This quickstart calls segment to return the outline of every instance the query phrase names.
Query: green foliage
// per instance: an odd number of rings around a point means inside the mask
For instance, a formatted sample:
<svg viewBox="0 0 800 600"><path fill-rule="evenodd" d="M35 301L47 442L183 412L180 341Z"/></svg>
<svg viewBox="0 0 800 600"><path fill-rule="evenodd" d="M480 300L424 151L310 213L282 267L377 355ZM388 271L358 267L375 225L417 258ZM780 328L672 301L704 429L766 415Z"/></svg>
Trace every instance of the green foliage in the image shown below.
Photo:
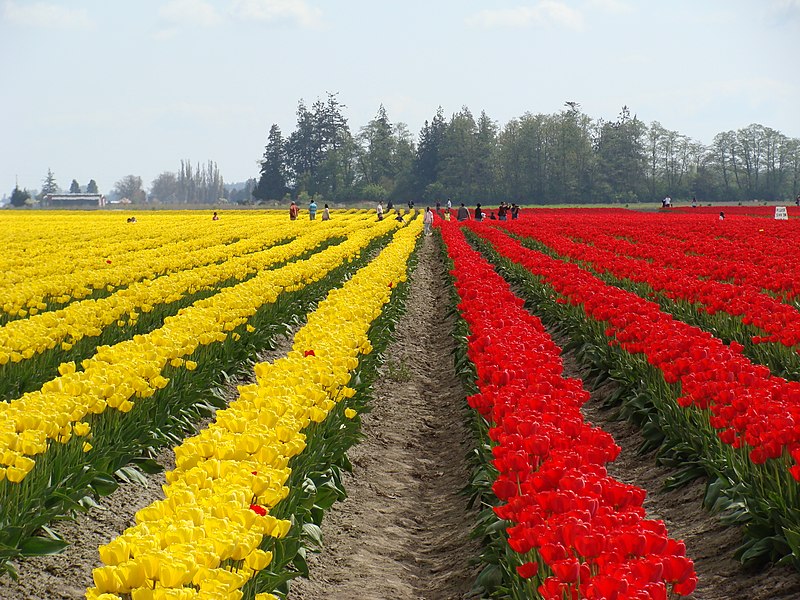
<svg viewBox="0 0 800 600"><path fill-rule="evenodd" d="M360 190L359 196L364 200L370 201L372 202L385 201L388 195L387 190L379 184L374 183L370 183L363 186Z"/></svg>
<svg viewBox="0 0 800 600"><path fill-rule="evenodd" d="M81 191L80 184L76 181L78 180L73 179L70 185L70 193L76 194L81 193Z"/></svg>
<svg viewBox="0 0 800 600"><path fill-rule="evenodd" d="M22 190L21 191L19 187L15 187L11 194L10 201L11 205L15 207L20 207L25 206L26 202L31 199L30 193L26 190Z"/></svg>
<svg viewBox="0 0 800 600"><path fill-rule="evenodd" d="M117 197L121 199L127 198L129 200L134 203L144 202L146 196L144 191L142 188L142 181L141 177L132 175L127 175L115 183L114 192Z"/></svg>
<svg viewBox="0 0 800 600"><path fill-rule="evenodd" d="M286 148L280 129L277 124L273 124L270 130L267 144L261 165L260 177L256 186L252 191L253 197L262 200L282 198L287 191L286 174Z"/></svg>
<svg viewBox="0 0 800 600"><path fill-rule="evenodd" d="M284 141L274 124L262 165L259 198L281 198L281 189L288 189L295 198L302 190L337 201L362 199L369 184L385 188L387 197L397 203L422 199L428 202L450 197L456 202L493 204L502 201L530 204L605 202L623 204L658 200L666 195L688 201L692 195L703 201L795 198L800 191L800 141L758 124L717 135L710 147L654 122L648 127L625 105L614 120L594 119L582 112L577 102L566 102L563 111L552 114L526 113L500 127L483 111L477 121L466 106L447 119L441 106L420 130L416 146L403 123L392 124L383 105L354 138L342 111L346 107L331 93L326 101L318 100L309 108L300 100L295 131Z"/></svg>
<svg viewBox="0 0 800 600"><path fill-rule="evenodd" d="M91 179L87 185L86 189L86 193L91 194L95 194L99 193L97 184L95 180Z"/></svg>

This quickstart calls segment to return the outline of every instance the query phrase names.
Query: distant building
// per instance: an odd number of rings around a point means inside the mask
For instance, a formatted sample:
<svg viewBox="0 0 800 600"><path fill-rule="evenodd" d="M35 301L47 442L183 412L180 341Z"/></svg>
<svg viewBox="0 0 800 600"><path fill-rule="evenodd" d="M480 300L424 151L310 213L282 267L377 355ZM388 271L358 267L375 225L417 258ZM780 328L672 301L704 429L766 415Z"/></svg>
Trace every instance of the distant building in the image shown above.
<svg viewBox="0 0 800 600"><path fill-rule="evenodd" d="M106 204L105 196L101 194L77 193L68 193L64 194L49 194L44 197L44 205L53 208L103 208Z"/></svg>

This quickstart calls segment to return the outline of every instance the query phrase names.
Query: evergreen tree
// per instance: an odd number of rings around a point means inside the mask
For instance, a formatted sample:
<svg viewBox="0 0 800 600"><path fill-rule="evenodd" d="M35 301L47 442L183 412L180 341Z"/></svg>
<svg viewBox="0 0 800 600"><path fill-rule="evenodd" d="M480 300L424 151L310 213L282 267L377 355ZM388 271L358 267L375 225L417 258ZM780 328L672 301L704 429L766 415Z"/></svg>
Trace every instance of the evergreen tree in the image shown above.
<svg viewBox="0 0 800 600"><path fill-rule="evenodd" d="M394 125L395 147L393 161L395 168L395 187L388 197L394 201L403 201L413 197L414 193L414 184L413 171L415 156L415 148L412 135L404 123L398 123Z"/></svg>
<svg viewBox="0 0 800 600"><path fill-rule="evenodd" d="M477 124L475 139L474 174L475 179L474 186L474 192L477 198L494 201L497 197L497 187L496 183L497 165L497 126L483 110Z"/></svg>
<svg viewBox="0 0 800 600"><path fill-rule="evenodd" d="M467 107L463 107L461 111L453 115L447 126L439 149L440 171L438 179L444 186L444 193L457 201L468 202L480 202L477 191L475 166L477 161L477 126L471 113ZM429 194L424 194L425 200L432 201L442 198L431 198Z"/></svg>
<svg viewBox="0 0 800 600"><path fill-rule="evenodd" d="M73 194L77 194L81 193L81 189L79 184L76 179L73 179L70 186L70 193Z"/></svg>
<svg viewBox="0 0 800 600"><path fill-rule="evenodd" d="M261 165L261 173L257 184L252 193L253 197L262 200L282 198L288 191L286 175L286 151L280 128L277 124L273 124L270 129L268 140Z"/></svg>
<svg viewBox="0 0 800 600"><path fill-rule="evenodd" d="M365 183L383 186L389 192L393 191L396 168L394 162L394 155L396 143L392 125L388 118L384 105L380 105L377 116L363 127L359 136L362 147L359 163L362 176Z"/></svg>
<svg viewBox="0 0 800 600"><path fill-rule="evenodd" d="M91 194L95 194L99 193L97 184L95 180L91 179L87 186L86 191L86 193Z"/></svg>
<svg viewBox="0 0 800 600"><path fill-rule="evenodd" d="M47 195L52 194L58 193L59 189L54 176L53 172L48 168L47 175L43 182L42 188L40 192L40 197L43 198Z"/></svg>
<svg viewBox="0 0 800 600"><path fill-rule="evenodd" d="M429 124L426 120L420 133L413 173L414 179L414 188L416 195L422 196L427 187L438 180L440 167L440 150L447 126L441 105L439 106L435 115Z"/></svg>
<svg viewBox="0 0 800 600"><path fill-rule="evenodd" d="M607 122L602 124L597 145L597 153L600 176L600 187L598 191L601 198L606 201L617 202L635 201L642 197L646 189L645 172L645 159L643 142L644 126L635 115L631 118L628 106L624 106L616 122Z"/></svg>
<svg viewBox="0 0 800 600"><path fill-rule="evenodd" d="M327 101L317 100L309 111L301 99L298 108L297 128L289 137L286 143L286 152L289 174L293 184L295 193L306 192L312 195L318 194L332 198L344 198L350 193L348 182L353 180L352 171L357 149L342 111L346 107L339 102L335 94L328 94Z"/></svg>

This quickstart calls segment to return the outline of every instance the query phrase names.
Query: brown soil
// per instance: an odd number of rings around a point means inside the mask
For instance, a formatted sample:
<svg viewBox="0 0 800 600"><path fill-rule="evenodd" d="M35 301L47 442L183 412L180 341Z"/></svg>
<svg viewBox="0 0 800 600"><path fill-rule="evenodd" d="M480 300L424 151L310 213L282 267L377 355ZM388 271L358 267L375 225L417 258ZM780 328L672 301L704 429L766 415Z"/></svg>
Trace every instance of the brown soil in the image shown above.
<svg viewBox="0 0 800 600"><path fill-rule="evenodd" d="M671 537L685 540L688 556L694 560L698 579L697 589L691 597L695 600L795 600L800 598L800 574L795 569L772 567L756 572L747 572L732 556L743 540L740 528L723 524L718 517L701 507L705 491L705 480L696 480L677 490L664 490L664 483L673 471L656 463L656 451L641 455L636 452L643 439L638 429L629 423L612 420L613 410L602 409L601 404L615 389L614 382L607 382L592 390L592 398L582 408L587 420L611 434L622 450L616 461L608 465L609 473L619 480L645 489L648 493L644 505L649 519L663 519ZM570 353L564 353L565 376L580 377L587 375Z"/></svg>
<svg viewBox="0 0 800 600"><path fill-rule="evenodd" d="M468 538L477 516L465 509L466 499L459 491L469 482L465 458L473 443L464 425L466 407L463 389L454 374L452 359L452 321L446 317L449 302L445 270L432 237L422 239L419 265L414 273L405 317L396 334L396 341L387 349L383 375L374 386L373 411L363 416L362 431L366 438L348 454L355 470L344 479L349 498L333 507L323 520L324 551L311 559L311 579L294 581L289 597L307 600L397 599L402 600L465 598L477 574L473 561L479 554L478 544Z"/></svg>

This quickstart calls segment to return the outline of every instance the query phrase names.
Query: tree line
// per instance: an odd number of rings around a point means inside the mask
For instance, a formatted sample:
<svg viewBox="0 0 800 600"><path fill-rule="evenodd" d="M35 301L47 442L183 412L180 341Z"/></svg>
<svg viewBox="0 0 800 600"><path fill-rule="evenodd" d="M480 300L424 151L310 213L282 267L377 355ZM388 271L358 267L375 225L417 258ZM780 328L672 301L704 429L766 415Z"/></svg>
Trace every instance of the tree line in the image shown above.
<svg viewBox="0 0 800 600"><path fill-rule="evenodd" d="M215 161L209 161L205 164L197 163L193 166L190 160L181 160L178 172L165 171L158 175L151 184L149 194L144 190L142 178L136 175L127 175L116 182L110 193L110 199L122 200L135 204L145 203L149 201L170 204L204 203L211 204L230 195ZM48 170L40 191L35 194L16 186L9 200L13 206L23 206L32 204L34 200L40 202L48 195L62 192L51 169ZM73 179L69 187L69 193L74 194L84 193L99 194L97 182L92 178L84 188L77 180ZM246 184L247 195L245 199L249 199L255 181L250 187ZM239 191L237 199L243 195ZM238 190L231 190L235 195Z"/></svg>
<svg viewBox="0 0 800 600"><path fill-rule="evenodd" d="M446 119L441 107L422 127L416 142L404 123L392 123L384 107L355 134L351 131L336 93L307 106L303 100L298 103L296 128L285 138L277 124L271 125L253 197L263 200L313 196L331 201L420 199L429 203L450 198L457 202L576 203L623 203L653 201L668 195L678 198L696 197L701 201L788 200L800 193L800 140L759 124L717 134L709 146L654 122L645 124L625 106L614 120L594 119L582 112L578 103L568 101L562 111L552 114L524 114L501 127L483 111L476 119L466 106Z"/></svg>
<svg viewBox="0 0 800 600"><path fill-rule="evenodd" d="M16 185L10 197L10 202L12 206L19 207L29 205L35 201L42 202L47 195L60 193L61 191L56 181L55 176L51 169L48 169L47 175L43 181L41 190L37 194L32 194L26 189L21 189ZM69 193L77 194L81 193L98 194L98 187L96 181L92 178L85 187L82 187L76 179L73 179L70 185Z"/></svg>

